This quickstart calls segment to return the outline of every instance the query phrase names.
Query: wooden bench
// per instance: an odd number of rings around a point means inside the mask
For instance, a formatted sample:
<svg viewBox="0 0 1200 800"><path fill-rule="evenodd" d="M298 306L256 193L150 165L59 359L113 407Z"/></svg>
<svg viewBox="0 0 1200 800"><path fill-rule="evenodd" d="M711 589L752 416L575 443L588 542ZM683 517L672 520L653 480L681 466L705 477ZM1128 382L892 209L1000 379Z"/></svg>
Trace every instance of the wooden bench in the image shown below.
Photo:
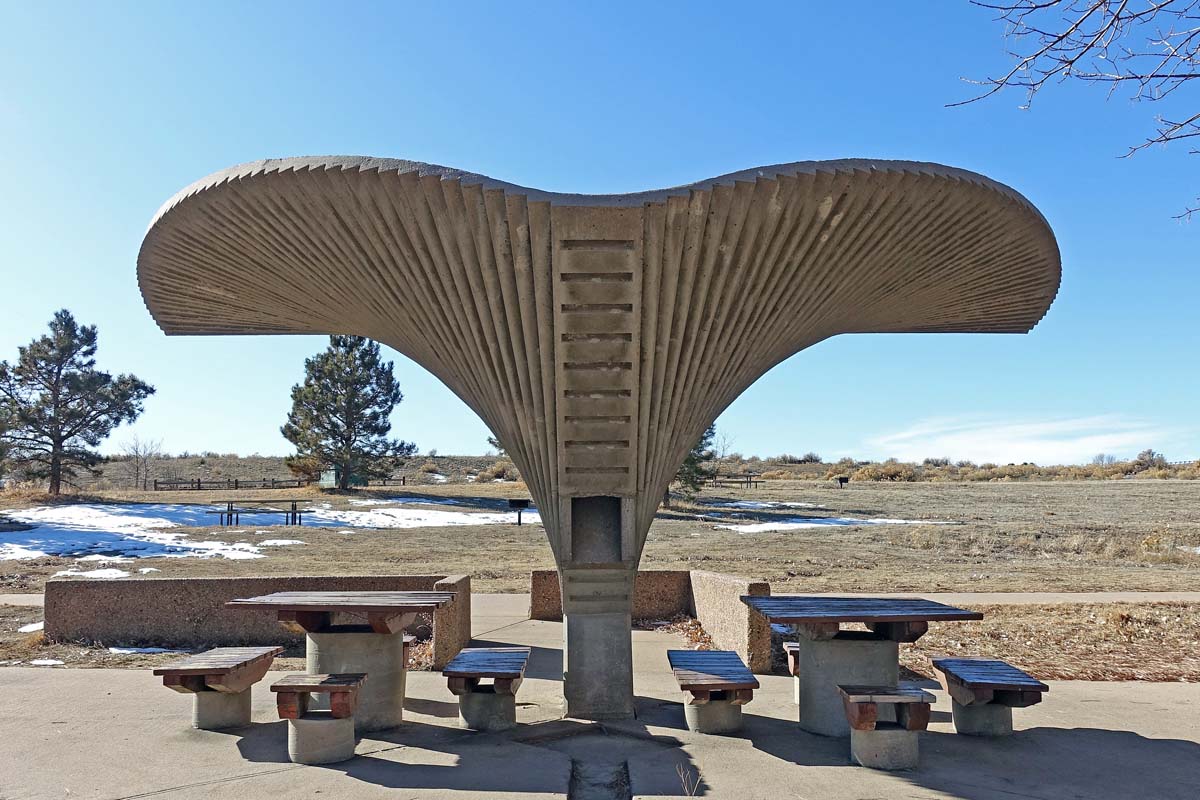
<svg viewBox="0 0 1200 800"><path fill-rule="evenodd" d="M223 647L196 654L153 670L153 674L162 677L164 686L178 692L194 694L193 727L206 730L217 730L249 724L251 712L251 686L263 678L273 662L274 657L282 653L284 648L280 646L263 647Z"/></svg>
<svg viewBox="0 0 1200 800"><path fill-rule="evenodd" d="M271 685L270 690L276 693L277 708L280 719L299 719L308 713L312 694L329 694L330 714L335 719L352 718L357 705L358 692L367 676L363 673L343 673L339 674L307 675L293 674L283 678Z"/></svg>
<svg viewBox="0 0 1200 800"><path fill-rule="evenodd" d="M680 689L689 694L684 706L686 720L690 730L703 733L724 733L736 731L741 727L741 707L752 700L754 691L760 684L736 652L715 650L668 650L668 660Z"/></svg>
<svg viewBox="0 0 1200 800"><path fill-rule="evenodd" d="M276 693L278 716L288 722L288 756L294 763L309 764L323 764L344 761L353 757L355 748L354 715L357 705L359 691L368 675L361 673L341 673L343 674L289 675L271 685L271 691ZM312 694L324 694L329 696L329 711L309 711Z"/></svg>
<svg viewBox="0 0 1200 800"><path fill-rule="evenodd" d="M901 684L897 686L838 685L851 731L851 757L860 764L869 768L892 770L914 768L919 761L918 732L927 729L935 696L911 684ZM894 706L896 723L882 722L878 720L880 704Z"/></svg>
<svg viewBox="0 0 1200 800"><path fill-rule="evenodd" d="M491 648L467 648L460 651L443 669L443 676L447 678L449 691L459 698L460 726L473 730L494 731L510 729L516 725L515 696L521 684L531 651L529 647L495 647ZM491 684L480 684L483 679L491 680Z"/></svg>
<svg viewBox="0 0 1200 800"><path fill-rule="evenodd" d="M968 735L999 736L1012 734L1012 709L1031 706L1041 702L1043 693L1049 691L1048 686L1021 670L1000 659L947 657L933 660L933 665L952 700L952 709L956 732Z"/></svg>

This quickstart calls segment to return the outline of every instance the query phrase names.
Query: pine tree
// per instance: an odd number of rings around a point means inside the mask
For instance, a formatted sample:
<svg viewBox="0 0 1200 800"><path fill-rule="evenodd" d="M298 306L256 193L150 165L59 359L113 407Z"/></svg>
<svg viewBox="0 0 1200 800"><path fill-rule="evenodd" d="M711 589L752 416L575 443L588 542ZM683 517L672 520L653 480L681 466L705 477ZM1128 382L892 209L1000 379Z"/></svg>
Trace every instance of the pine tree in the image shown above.
<svg viewBox="0 0 1200 800"><path fill-rule="evenodd" d="M403 397L393 374L393 363L380 361L380 345L363 337L333 335L325 351L305 361L305 382L292 388L293 407L281 432L298 449L291 461L298 465L316 462L337 468L339 475L338 489L347 489L353 477L387 477L397 459L411 456L416 450L415 444L387 438L391 428L389 415Z"/></svg>
<svg viewBox="0 0 1200 800"><path fill-rule="evenodd" d="M141 414L143 401L155 392L154 388L132 375L114 376L96 369L97 327L79 325L67 309L58 311L49 325L50 333L19 349L16 363L0 362L0 426L9 461L30 477L48 479L48 491L55 496L77 474L76 468L93 469L103 458L93 449L123 422L131 422Z"/></svg>
<svg viewBox="0 0 1200 800"><path fill-rule="evenodd" d="M686 456L675 477L675 481L679 484L682 494L689 499L694 498L702 488L705 482L714 474L714 470L705 467L704 462L711 461L714 457L712 447L715 436L715 423L709 426Z"/></svg>

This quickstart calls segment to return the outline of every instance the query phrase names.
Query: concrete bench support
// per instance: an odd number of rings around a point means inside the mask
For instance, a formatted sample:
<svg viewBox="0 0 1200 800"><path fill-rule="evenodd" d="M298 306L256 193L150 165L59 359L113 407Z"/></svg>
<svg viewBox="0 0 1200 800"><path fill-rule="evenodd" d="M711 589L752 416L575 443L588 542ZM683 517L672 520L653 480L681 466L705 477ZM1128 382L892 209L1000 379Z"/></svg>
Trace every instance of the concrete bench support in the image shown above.
<svg viewBox="0 0 1200 800"><path fill-rule="evenodd" d="M279 717L288 721L288 750L290 761L301 764L324 764L344 761L355 756L355 714L362 687L367 676L361 673L340 674L289 675L273 684L270 689L275 692ZM316 698L325 698L328 710L311 710Z"/></svg>
<svg viewBox="0 0 1200 800"><path fill-rule="evenodd" d="M310 765L337 763L354 757L356 745L355 734L355 721L353 717L335 718L330 711L310 711L296 719L288 719L288 757L294 763Z"/></svg>
<svg viewBox="0 0 1200 800"><path fill-rule="evenodd" d="M210 690L206 691L199 691L194 694L193 711L193 727L203 730L220 730L248 725L251 720L251 688L239 692L231 693Z"/></svg>
<svg viewBox="0 0 1200 800"><path fill-rule="evenodd" d="M799 706L799 724L804 730L821 735L843 737L851 735L838 688L838 684L897 685L899 676L898 643L868 632L856 631L842 631L827 639L801 637L798 642L796 662L796 696ZM881 708L879 721L894 721L894 713L890 707Z"/></svg>
<svg viewBox="0 0 1200 800"><path fill-rule="evenodd" d="M687 727L694 732L709 734L734 733L742 728L742 706L750 702L759 683L736 652L715 650L671 650L666 654L674 676L684 694L684 714Z"/></svg>
<svg viewBox="0 0 1200 800"><path fill-rule="evenodd" d="M462 650L444 669L443 674L447 678L449 691L458 698L460 727L478 731L504 731L516 726L516 711L515 696L521 684L530 652L528 647L505 648L470 648ZM491 683L481 684L482 679L490 679Z"/></svg>
<svg viewBox="0 0 1200 800"><path fill-rule="evenodd" d="M933 696L914 686L854 686L842 685L837 688L843 701L844 714L850 728L851 758L860 765L875 769L890 770L913 769L919 764L919 732L927 729ZM879 721L880 712L886 709L890 710L896 721Z"/></svg>

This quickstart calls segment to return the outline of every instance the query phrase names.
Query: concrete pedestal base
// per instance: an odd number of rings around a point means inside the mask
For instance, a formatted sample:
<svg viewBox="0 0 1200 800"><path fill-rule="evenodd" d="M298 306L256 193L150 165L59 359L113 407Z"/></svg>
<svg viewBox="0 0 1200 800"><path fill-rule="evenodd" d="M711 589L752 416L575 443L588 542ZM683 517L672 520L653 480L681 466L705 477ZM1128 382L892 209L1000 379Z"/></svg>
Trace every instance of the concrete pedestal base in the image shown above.
<svg viewBox="0 0 1200 800"><path fill-rule="evenodd" d="M194 693L193 710L193 727L205 730L218 730L248 725L251 720L251 689L247 688L241 692L233 693L214 691L202 691Z"/></svg>
<svg viewBox="0 0 1200 800"><path fill-rule="evenodd" d="M355 753L354 718L334 718L326 711L310 711L298 719L288 720L288 754L292 762L302 764L325 764L349 760Z"/></svg>
<svg viewBox="0 0 1200 800"><path fill-rule="evenodd" d="M1004 736L1012 734L1012 707L995 703L979 704L964 706L953 700L952 707L952 715L956 731L960 734L976 736Z"/></svg>
<svg viewBox="0 0 1200 800"><path fill-rule="evenodd" d="M740 730L742 726L742 705L734 705L728 700L713 700L701 705L689 705L685 699L684 707L685 719L689 730L700 733L715 734L732 733Z"/></svg>
<svg viewBox="0 0 1200 800"><path fill-rule="evenodd" d="M796 677L800 727L812 733L829 736L849 736L850 732L838 684L894 686L898 684L898 642L879 638L867 632L844 631L827 640L799 639L799 673ZM894 706L880 704L879 721L895 721Z"/></svg>
<svg viewBox="0 0 1200 800"><path fill-rule="evenodd" d="M630 718L634 715L631 630L631 614L627 611L623 613L564 613L564 691L566 716L594 720Z"/></svg>
<svg viewBox="0 0 1200 800"><path fill-rule="evenodd" d="M312 674L341 673L366 673L367 677L359 692L354 724L356 731L365 732L394 728L402 723L406 670L402 632L391 634L376 634L355 626L341 626L307 636L307 673ZM314 694L310 708L317 710L328 710L328 694Z"/></svg>
<svg viewBox="0 0 1200 800"><path fill-rule="evenodd" d="M851 730L850 738L852 759L862 766L884 770L912 769L918 765L919 755L919 741L917 732L907 730L894 723L877 723L876 729L868 731Z"/></svg>
<svg viewBox="0 0 1200 800"><path fill-rule="evenodd" d="M459 713L460 727L480 731L499 731L511 729L516 726L515 694L496 694L491 686L485 686L459 696Z"/></svg>

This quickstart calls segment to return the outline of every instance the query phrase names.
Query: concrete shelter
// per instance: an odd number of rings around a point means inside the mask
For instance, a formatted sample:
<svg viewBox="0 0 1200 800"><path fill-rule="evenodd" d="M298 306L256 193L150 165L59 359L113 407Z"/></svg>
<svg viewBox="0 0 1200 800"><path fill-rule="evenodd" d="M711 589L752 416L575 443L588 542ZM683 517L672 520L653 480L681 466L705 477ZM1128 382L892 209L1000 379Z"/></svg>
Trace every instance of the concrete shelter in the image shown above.
<svg viewBox="0 0 1200 800"><path fill-rule="evenodd" d="M953 332L1014 333L1028 332L1045 314L1060 285L1060 258L1052 231L1038 211L1016 191L977 174L936 164L869 160L804 162L756 168L677 188L624 195L571 195L539 191L456 170L417 162L357 157L311 157L260 161L221 171L182 190L158 210L137 258L139 283L149 311L167 334L357 334L388 344L435 374L486 422L518 466L541 513L560 573L565 623L565 694L568 715L595 719L628 717L634 712L630 617L631 582L658 504L688 450L725 407L773 366L816 342L844 333Z"/></svg>

